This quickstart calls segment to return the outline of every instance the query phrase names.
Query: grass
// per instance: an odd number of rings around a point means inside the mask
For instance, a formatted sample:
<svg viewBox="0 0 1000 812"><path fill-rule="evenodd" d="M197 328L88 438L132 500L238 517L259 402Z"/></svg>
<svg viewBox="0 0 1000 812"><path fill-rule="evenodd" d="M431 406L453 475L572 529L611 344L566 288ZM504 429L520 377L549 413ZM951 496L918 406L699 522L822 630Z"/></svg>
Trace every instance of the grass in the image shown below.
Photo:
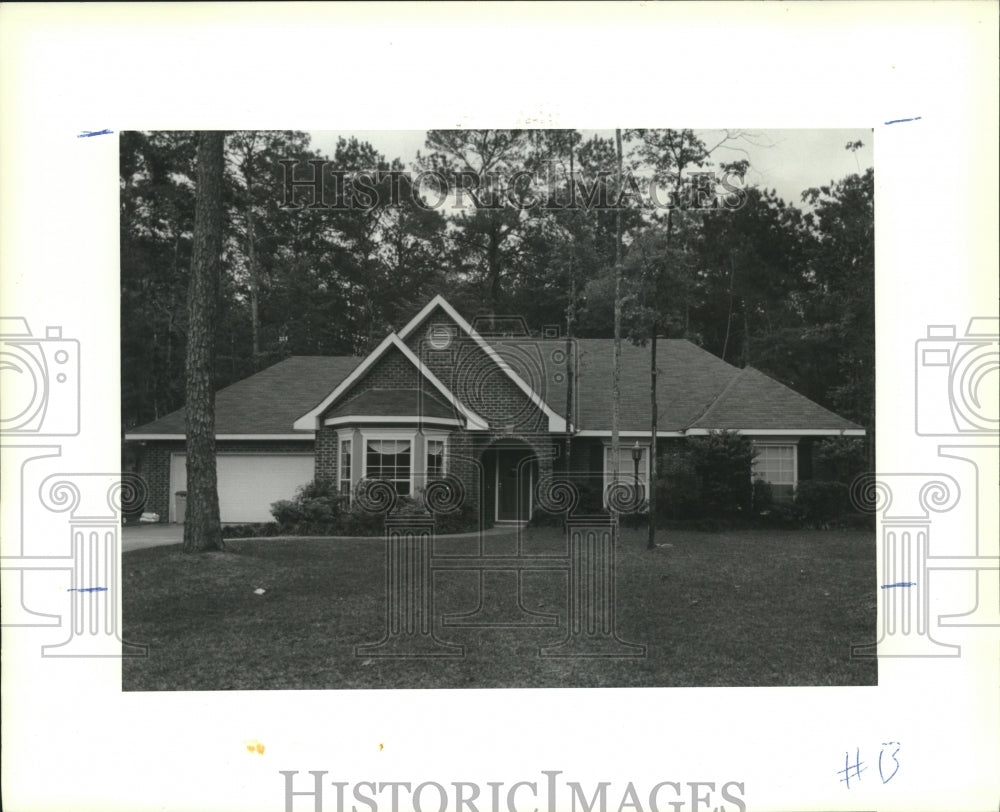
<svg viewBox="0 0 1000 812"><path fill-rule="evenodd" d="M554 659L537 657L538 647L561 641L566 629L566 574L532 571L523 575L523 601L529 610L559 614L559 628L442 628L440 617L477 606L477 576L467 571L439 571L435 576L436 637L466 646L461 659L401 659L354 656L354 645L379 641L385 629L385 543L376 538L344 541L251 539L227 542L232 552L186 556L177 545L133 551L123 555L123 639L149 645L149 658L123 661L123 690L318 689L378 688L877 685L877 660L850 658L850 645L876 640L874 534L855 530L694 532L672 530L662 534L657 550L645 550L645 531L624 529L620 535L617 560L617 625L620 638L648 646L645 658ZM562 531L539 527L525 532L526 553L564 550ZM438 540L440 552L472 552L470 540ZM512 554L513 540L496 536L487 540L491 554Z"/></svg>

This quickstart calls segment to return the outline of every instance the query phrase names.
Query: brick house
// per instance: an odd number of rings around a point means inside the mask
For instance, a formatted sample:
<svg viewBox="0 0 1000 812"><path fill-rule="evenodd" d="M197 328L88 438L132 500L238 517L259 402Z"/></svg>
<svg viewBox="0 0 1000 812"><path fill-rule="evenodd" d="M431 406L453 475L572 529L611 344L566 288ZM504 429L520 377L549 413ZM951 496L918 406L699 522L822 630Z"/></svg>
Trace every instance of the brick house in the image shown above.
<svg viewBox="0 0 1000 812"><path fill-rule="evenodd" d="M565 440L572 434L569 474L605 491L612 478L611 435L613 342L608 339L576 339L570 354L564 338L531 338L515 319L468 322L438 295L399 331L391 333L366 357L292 357L216 393L216 425L220 506L223 522L270 521L270 503L293 496L299 486L317 477L349 494L362 477L387 480L403 495L415 495L428 479L447 473L464 483L465 497L491 521L516 521L530 517L538 479L565 467ZM810 478L810 444L816 437L863 436L865 430L752 368L738 369L685 340L670 339L658 343L658 448L718 429L738 430L758 446L755 475L771 483L777 496L789 496L800 479ZM146 510L158 512L164 522L177 520L175 494L186 486L183 409L128 432L125 439L139 444L139 470L150 488ZM649 462L649 349L622 342L620 477L647 485ZM572 405L566 407L569 373L575 378Z"/></svg>

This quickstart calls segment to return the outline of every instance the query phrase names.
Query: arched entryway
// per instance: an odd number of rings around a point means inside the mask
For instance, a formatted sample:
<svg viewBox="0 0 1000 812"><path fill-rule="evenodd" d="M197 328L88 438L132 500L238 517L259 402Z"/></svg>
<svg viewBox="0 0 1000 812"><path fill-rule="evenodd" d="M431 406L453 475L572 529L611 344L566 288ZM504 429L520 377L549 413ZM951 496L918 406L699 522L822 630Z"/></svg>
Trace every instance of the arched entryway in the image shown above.
<svg viewBox="0 0 1000 812"><path fill-rule="evenodd" d="M504 438L496 441L484 450L482 457L484 475L482 504L487 511L492 510L493 522L523 522L531 519L534 483L538 480L538 454L527 442L513 438Z"/></svg>

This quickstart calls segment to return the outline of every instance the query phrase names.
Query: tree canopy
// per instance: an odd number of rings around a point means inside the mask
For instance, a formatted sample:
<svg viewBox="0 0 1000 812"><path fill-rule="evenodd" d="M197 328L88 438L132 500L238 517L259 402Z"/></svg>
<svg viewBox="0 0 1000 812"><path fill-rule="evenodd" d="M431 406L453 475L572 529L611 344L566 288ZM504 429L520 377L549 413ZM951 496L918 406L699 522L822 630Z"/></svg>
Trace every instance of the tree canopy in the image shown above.
<svg viewBox="0 0 1000 812"><path fill-rule="evenodd" d="M363 354L434 294L442 291L464 313L518 314L537 332L573 317L576 336L612 336L617 203L622 237L622 333L639 343L654 335L686 338L738 366L752 365L871 430L874 426L874 177L871 169L805 191L797 205L758 187L741 187L739 205L703 205L705 177L739 176L747 164L718 164L711 149L688 130L624 130L626 183L615 189L616 151L613 139L565 130L432 130L412 167L356 138L340 138L330 157L317 152L304 132L248 131L229 133L225 142L223 242L216 331L215 381L226 385L292 354ZM197 133L175 132L124 132L120 140L122 421L126 429L182 406L187 324L186 301L193 252ZM283 159L325 161L362 192L370 189L372 205L318 209L282 206ZM442 180L445 205L422 206L412 184L422 171ZM649 192L676 205L650 208Z"/></svg>

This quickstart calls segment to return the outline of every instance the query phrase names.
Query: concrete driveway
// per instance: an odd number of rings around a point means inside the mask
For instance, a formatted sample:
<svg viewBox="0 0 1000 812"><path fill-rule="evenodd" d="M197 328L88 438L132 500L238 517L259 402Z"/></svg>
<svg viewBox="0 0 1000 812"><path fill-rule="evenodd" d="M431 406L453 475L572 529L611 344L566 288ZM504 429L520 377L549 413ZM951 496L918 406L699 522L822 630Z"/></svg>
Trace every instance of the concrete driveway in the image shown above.
<svg viewBox="0 0 1000 812"><path fill-rule="evenodd" d="M154 524L141 524L127 525L122 528L122 548L123 552L157 546L181 544L183 540L183 525L179 524L156 523Z"/></svg>

